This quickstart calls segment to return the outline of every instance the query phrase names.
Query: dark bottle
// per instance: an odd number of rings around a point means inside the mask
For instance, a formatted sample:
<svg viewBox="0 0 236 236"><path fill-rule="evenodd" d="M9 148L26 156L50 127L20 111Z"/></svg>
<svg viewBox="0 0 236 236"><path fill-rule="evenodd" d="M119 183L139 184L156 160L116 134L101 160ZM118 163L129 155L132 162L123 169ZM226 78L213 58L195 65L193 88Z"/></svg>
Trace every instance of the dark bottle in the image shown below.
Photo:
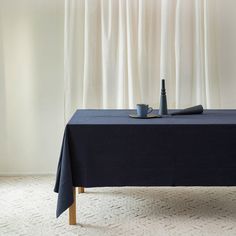
<svg viewBox="0 0 236 236"><path fill-rule="evenodd" d="M160 103L159 111L159 115L168 115L167 102L166 92L165 87L165 81L166 80L162 79L161 88Z"/></svg>

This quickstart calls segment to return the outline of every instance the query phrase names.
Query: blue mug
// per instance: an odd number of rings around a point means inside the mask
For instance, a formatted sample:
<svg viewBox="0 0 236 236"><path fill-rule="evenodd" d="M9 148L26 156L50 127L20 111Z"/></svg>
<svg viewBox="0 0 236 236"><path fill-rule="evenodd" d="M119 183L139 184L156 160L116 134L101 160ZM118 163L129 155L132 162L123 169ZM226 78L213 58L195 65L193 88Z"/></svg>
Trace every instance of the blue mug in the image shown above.
<svg viewBox="0 0 236 236"><path fill-rule="evenodd" d="M147 117L147 115L153 111L153 108L148 106L147 104L138 104L136 105L137 111L137 115L140 117L145 117L143 118Z"/></svg>

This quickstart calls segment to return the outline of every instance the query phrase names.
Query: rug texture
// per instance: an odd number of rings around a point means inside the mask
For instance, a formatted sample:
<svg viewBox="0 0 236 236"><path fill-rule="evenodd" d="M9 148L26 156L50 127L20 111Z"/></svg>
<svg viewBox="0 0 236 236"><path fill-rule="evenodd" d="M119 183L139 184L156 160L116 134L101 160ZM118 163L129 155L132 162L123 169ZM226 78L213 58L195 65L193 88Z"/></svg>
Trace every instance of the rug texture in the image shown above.
<svg viewBox="0 0 236 236"><path fill-rule="evenodd" d="M55 176L46 176L42 177L0 177L0 236L29 235L51 235L115 236L167 236L171 235L176 236L192 236L219 235L232 236L236 236L236 187L151 187L93 188L85 189L86 192L82 194L77 194L77 225L73 226L68 226L68 210L58 219L55 217L57 194L53 192Z"/></svg>

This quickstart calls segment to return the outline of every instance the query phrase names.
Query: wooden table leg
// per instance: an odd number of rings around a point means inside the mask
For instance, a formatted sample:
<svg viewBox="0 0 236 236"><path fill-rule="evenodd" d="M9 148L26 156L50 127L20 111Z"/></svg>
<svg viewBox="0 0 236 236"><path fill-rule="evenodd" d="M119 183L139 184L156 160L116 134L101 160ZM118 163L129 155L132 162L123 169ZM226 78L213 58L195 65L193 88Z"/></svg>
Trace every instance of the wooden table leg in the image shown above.
<svg viewBox="0 0 236 236"><path fill-rule="evenodd" d="M69 225L76 225L76 198L75 187L73 187L73 196L74 200L73 204L69 207Z"/></svg>
<svg viewBox="0 0 236 236"><path fill-rule="evenodd" d="M78 193L84 193L84 187L78 187Z"/></svg>

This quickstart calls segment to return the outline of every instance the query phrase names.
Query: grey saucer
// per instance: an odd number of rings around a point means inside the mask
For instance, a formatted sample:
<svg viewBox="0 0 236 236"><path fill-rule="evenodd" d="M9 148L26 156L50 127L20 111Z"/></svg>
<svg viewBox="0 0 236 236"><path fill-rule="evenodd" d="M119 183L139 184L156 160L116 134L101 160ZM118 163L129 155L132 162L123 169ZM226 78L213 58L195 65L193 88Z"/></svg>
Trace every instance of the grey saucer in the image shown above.
<svg viewBox="0 0 236 236"><path fill-rule="evenodd" d="M161 118L161 116L160 115L150 114L149 114L145 117L141 117L136 114L129 114L129 117L139 119L150 119L157 118Z"/></svg>

